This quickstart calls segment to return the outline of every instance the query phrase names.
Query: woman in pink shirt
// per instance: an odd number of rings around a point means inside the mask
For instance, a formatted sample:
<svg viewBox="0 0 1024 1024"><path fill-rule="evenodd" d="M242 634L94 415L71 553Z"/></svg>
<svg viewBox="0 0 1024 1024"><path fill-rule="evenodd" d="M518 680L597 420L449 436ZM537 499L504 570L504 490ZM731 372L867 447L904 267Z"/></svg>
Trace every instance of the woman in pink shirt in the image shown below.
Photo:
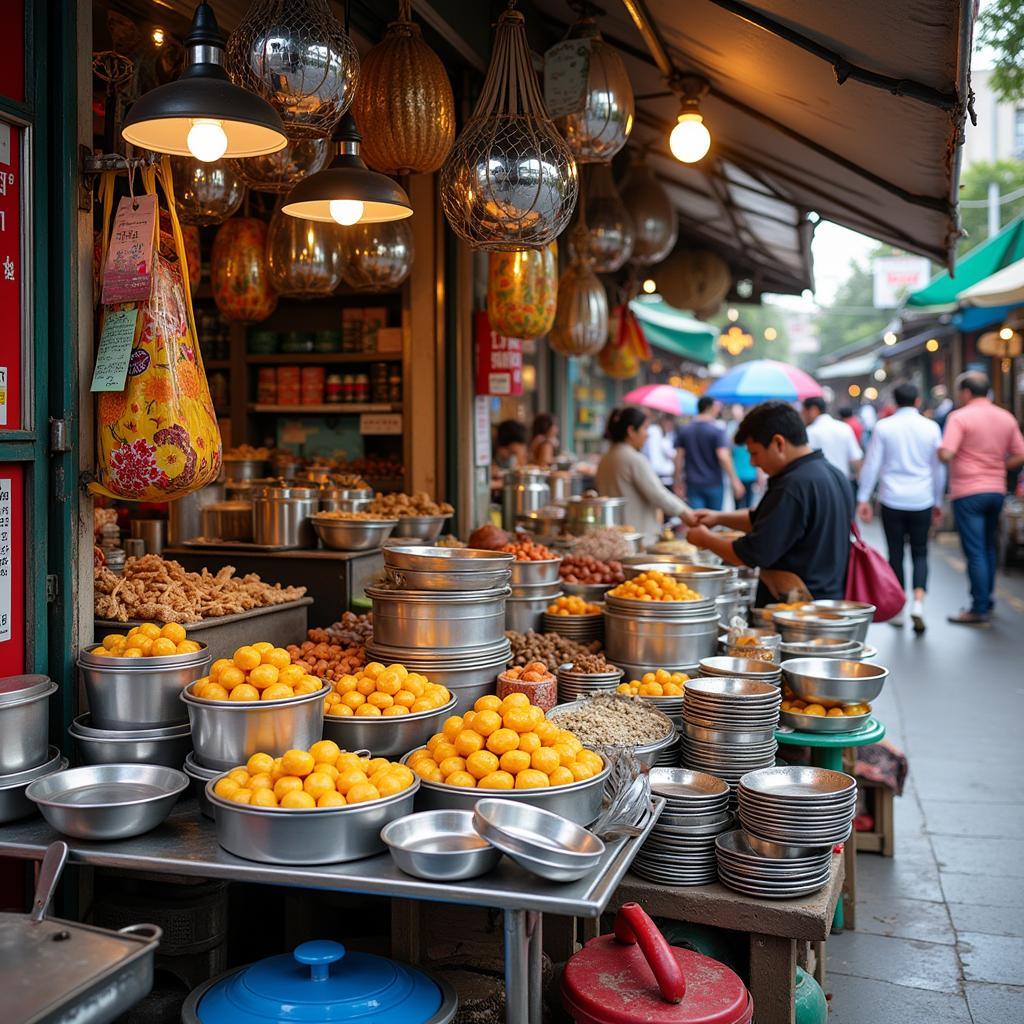
<svg viewBox="0 0 1024 1024"><path fill-rule="evenodd" d="M971 608L948 617L951 623L975 625L988 623L996 574L998 524L1005 496L1007 471L1024 464L1024 438L1014 416L989 401L990 381L984 373L970 371L957 378L958 408L948 416L939 457L950 465L949 484L955 520L967 564L970 583Z"/></svg>

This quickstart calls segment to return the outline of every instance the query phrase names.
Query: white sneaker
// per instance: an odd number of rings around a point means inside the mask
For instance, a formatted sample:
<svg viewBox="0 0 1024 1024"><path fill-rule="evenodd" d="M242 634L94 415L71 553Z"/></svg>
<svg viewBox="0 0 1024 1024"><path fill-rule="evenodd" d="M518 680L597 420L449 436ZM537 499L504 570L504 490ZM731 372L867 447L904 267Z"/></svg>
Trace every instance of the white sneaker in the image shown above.
<svg viewBox="0 0 1024 1024"><path fill-rule="evenodd" d="M899 628L903 627L905 623L903 612L902 611L887 621L890 626Z"/></svg>
<svg viewBox="0 0 1024 1024"><path fill-rule="evenodd" d="M915 600L912 605L911 618L913 629L916 634L921 634L925 632L926 628L923 612L923 602L919 600Z"/></svg>

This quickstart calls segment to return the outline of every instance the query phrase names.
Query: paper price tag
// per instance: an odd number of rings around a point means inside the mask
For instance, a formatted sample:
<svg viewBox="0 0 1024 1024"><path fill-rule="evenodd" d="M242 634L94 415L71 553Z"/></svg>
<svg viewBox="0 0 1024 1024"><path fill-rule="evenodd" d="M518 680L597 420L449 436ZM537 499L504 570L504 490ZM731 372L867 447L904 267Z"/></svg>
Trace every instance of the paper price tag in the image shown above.
<svg viewBox="0 0 1024 1024"><path fill-rule="evenodd" d="M109 310L105 313L90 392L115 392L124 390L132 351L134 343L139 312L137 307L125 310Z"/></svg>
<svg viewBox="0 0 1024 1024"><path fill-rule="evenodd" d="M544 98L549 116L555 118L581 111L585 105L586 89L590 59L590 39L570 39L557 44L544 53Z"/></svg>
<svg viewBox="0 0 1024 1024"><path fill-rule="evenodd" d="M402 413L365 413L360 415L359 426L359 433L364 436L385 435L398 435L402 433Z"/></svg>
<svg viewBox="0 0 1024 1024"><path fill-rule="evenodd" d="M152 266L157 227L157 199L154 194L121 198L116 213L103 274L102 301L104 305L147 301L151 295L153 279Z"/></svg>

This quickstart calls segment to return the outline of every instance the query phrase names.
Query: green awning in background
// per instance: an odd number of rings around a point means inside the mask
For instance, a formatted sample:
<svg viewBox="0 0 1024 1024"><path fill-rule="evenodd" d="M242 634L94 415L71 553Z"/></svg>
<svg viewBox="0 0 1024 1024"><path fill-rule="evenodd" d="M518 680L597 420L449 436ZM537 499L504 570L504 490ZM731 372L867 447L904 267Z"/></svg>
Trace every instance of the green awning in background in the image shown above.
<svg viewBox="0 0 1024 1024"><path fill-rule="evenodd" d="M706 364L714 361L719 330L713 326L700 321L663 301L659 296L632 300L629 307L637 318L648 342L652 346L677 356Z"/></svg>
<svg viewBox="0 0 1024 1024"><path fill-rule="evenodd" d="M957 261L957 272L955 278L947 272L940 273L925 286L907 297L906 306L915 308L930 307L956 307L958 294L1014 262L1024 258L1024 217L1014 220L993 237L977 246Z"/></svg>

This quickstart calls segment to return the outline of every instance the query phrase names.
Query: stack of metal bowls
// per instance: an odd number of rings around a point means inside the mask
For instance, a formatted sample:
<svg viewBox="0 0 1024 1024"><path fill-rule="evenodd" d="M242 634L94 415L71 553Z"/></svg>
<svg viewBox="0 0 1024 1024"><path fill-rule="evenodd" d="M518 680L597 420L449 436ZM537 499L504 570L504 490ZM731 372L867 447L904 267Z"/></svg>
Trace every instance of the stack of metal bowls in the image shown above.
<svg viewBox="0 0 1024 1024"><path fill-rule="evenodd" d="M612 583L572 583L562 578L561 582L563 593L572 596L578 596L589 602L602 603L608 590L612 589L618 584Z"/></svg>
<svg viewBox="0 0 1024 1024"><path fill-rule="evenodd" d="M866 642L868 628L873 620L877 608L873 604L846 600L817 600L804 607L807 610L837 613L857 621L859 627L854 635L856 640L862 643Z"/></svg>
<svg viewBox="0 0 1024 1024"><path fill-rule="evenodd" d="M771 618L784 643L804 642L820 637L831 637L851 641L858 640L862 627L861 621L835 612L812 610L780 610L771 612Z"/></svg>
<svg viewBox="0 0 1024 1024"><path fill-rule="evenodd" d="M819 637L805 642L785 643L780 644L780 653L783 661L789 659L810 657L815 658L828 658L852 661L859 661L864 659L872 649L863 643L830 637Z"/></svg>
<svg viewBox="0 0 1024 1024"><path fill-rule="evenodd" d="M59 687L47 675L29 674L0 678L0 824L33 814L36 806L24 795L29 784L67 767L67 760L62 762L59 750L48 744L49 700Z"/></svg>
<svg viewBox="0 0 1024 1024"><path fill-rule="evenodd" d="M562 560L560 556L555 558L535 561L515 560L511 562L511 593L506 603L506 628L518 632L542 631L544 618L548 605L563 594L559 570Z"/></svg>
<svg viewBox="0 0 1024 1024"><path fill-rule="evenodd" d="M363 511L372 501L375 493L372 489L347 488L339 487L327 482L321 486L319 496L319 511L324 512L349 512L354 513Z"/></svg>
<svg viewBox="0 0 1024 1024"><path fill-rule="evenodd" d="M58 747L50 746L42 763L24 771L0 774L0 825L32 815L36 812L36 805L25 795L29 784L68 767L68 759L62 757Z"/></svg>
<svg viewBox="0 0 1024 1024"><path fill-rule="evenodd" d="M607 656L617 665L690 666L697 664L701 658L714 654L719 627L718 617L713 598L694 601L645 601L616 597L610 591L605 598L605 644Z"/></svg>
<svg viewBox="0 0 1024 1024"><path fill-rule="evenodd" d="M374 636L367 646L367 656L386 664L399 663L447 687L458 700L454 713L468 711L479 697L493 691L497 677L505 669L512 650L504 633L512 554L474 549L408 545L385 548L383 554L388 586L365 588L373 602Z"/></svg>
<svg viewBox="0 0 1024 1024"><path fill-rule="evenodd" d="M657 767L650 770L649 777L652 795L665 799L665 808L633 862L631 870L640 877L652 882L677 886L701 885L714 881L716 876L715 842L718 835L732 827L733 818L728 809L730 788L725 781L710 774L679 768Z"/></svg>
<svg viewBox="0 0 1024 1024"><path fill-rule="evenodd" d="M68 731L69 736L75 740L81 763L87 765L131 763L160 765L179 769L192 750L191 729L189 723L160 728L132 730L110 730L94 728L91 724L91 715L86 713L75 718Z"/></svg>
<svg viewBox="0 0 1024 1024"><path fill-rule="evenodd" d="M572 615L561 615L545 611L542 617L541 628L542 632L553 632L582 644L587 644L596 640L603 641L604 635L603 611L588 614Z"/></svg>
<svg viewBox="0 0 1024 1024"><path fill-rule="evenodd" d="M743 678L770 683L776 686L780 686L782 670L779 664L758 659L721 656L713 656L700 660L699 665L699 675L703 677L716 677Z"/></svg>
<svg viewBox="0 0 1024 1024"><path fill-rule="evenodd" d="M688 680L684 694L682 763L684 767L712 773L735 787L746 772L773 765L777 748L774 732L778 724L782 694L778 685L747 679L715 677Z"/></svg>
<svg viewBox="0 0 1024 1024"><path fill-rule="evenodd" d="M310 519L313 530L326 549L345 551L361 551L379 549L391 535L397 523L395 519L382 518L376 519L340 519L329 514L314 514Z"/></svg>
<svg viewBox="0 0 1024 1024"><path fill-rule="evenodd" d="M590 696L596 693L613 691L623 677L623 671L617 668L612 671L599 673L587 673L574 671L572 662L560 666L557 672L558 702L564 703Z"/></svg>
<svg viewBox="0 0 1024 1024"><path fill-rule="evenodd" d="M805 849L760 841L740 829L720 834L716 839L716 851L718 863L718 876L724 885L746 895L772 899L789 899L815 892L828 883L831 866L831 847Z"/></svg>

